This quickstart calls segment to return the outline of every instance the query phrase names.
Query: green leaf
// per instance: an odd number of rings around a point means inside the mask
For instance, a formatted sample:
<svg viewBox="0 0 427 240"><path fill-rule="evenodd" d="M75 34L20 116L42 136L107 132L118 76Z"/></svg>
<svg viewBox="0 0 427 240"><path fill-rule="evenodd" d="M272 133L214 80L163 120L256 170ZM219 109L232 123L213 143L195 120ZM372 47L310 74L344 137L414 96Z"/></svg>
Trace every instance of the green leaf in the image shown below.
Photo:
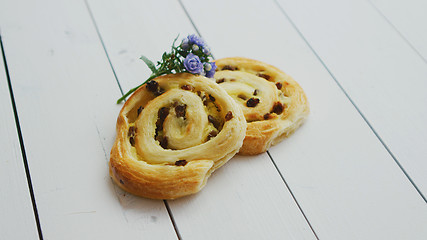
<svg viewBox="0 0 427 240"><path fill-rule="evenodd" d="M175 43L179 37L179 33L176 38L174 40L172 46L172 51L175 47Z"/></svg>
<svg viewBox="0 0 427 240"><path fill-rule="evenodd" d="M147 66L149 67L152 72L152 73L156 73L157 71L157 70L153 62L146 57L142 55L140 58L140 59L144 61Z"/></svg>

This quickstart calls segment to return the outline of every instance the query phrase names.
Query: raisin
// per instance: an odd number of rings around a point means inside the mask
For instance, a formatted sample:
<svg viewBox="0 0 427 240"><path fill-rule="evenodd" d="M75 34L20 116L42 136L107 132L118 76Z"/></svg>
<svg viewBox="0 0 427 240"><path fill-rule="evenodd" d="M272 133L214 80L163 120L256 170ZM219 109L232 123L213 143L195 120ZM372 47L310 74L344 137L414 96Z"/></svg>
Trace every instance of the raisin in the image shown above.
<svg viewBox="0 0 427 240"><path fill-rule="evenodd" d="M213 130L210 132L209 133L207 137L207 141L208 141L212 138L217 136L218 132L214 130Z"/></svg>
<svg viewBox="0 0 427 240"><path fill-rule="evenodd" d="M156 133L156 137L158 133L158 132L162 130L163 130L163 124L166 117L168 116L169 112L169 108L163 107L159 109L158 114L158 118L156 122L156 128L157 126Z"/></svg>
<svg viewBox="0 0 427 240"><path fill-rule="evenodd" d="M212 115L208 115L208 119L210 123L211 122L216 129L218 129L220 124Z"/></svg>
<svg viewBox="0 0 427 240"><path fill-rule="evenodd" d="M270 79L270 76L266 74L260 73L258 73L257 76L265 79L268 80Z"/></svg>
<svg viewBox="0 0 427 240"><path fill-rule="evenodd" d="M184 90L188 90L192 91L194 88L190 85L184 85L180 88Z"/></svg>
<svg viewBox="0 0 427 240"><path fill-rule="evenodd" d="M239 94L238 97L243 100L246 100L247 98L245 95L241 94Z"/></svg>
<svg viewBox="0 0 427 240"><path fill-rule="evenodd" d="M269 113L267 113L263 116L264 120L266 120L270 119L271 114Z"/></svg>
<svg viewBox="0 0 427 240"><path fill-rule="evenodd" d="M141 105L137 110L137 116L139 116L143 109L144 109Z"/></svg>
<svg viewBox="0 0 427 240"><path fill-rule="evenodd" d="M152 80L148 82L147 81L147 86L146 86L149 91L154 92L154 93L158 91L158 82L157 82L153 80Z"/></svg>
<svg viewBox="0 0 427 240"><path fill-rule="evenodd" d="M164 121L164 119L168 116L169 112L169 108L163 107L159 109L158 114L158 118L163 121Z"/></svg>
<svg viewBox="0 0 427 240"><path fill-rule="evenodd" d="M201 98L201 99L203 103L203 105L207 106L208 104L208 103L206 95L202 95Z"/></svg>
<svg viewBox="0 0 427 240"><path fill-rule="evenodd" d="M185 117L186 113L186 109L187 105L179 105L175 107L175 112L177 117Z"/></svg>
<svg viewBox="0 0 427 240"><path fill-rule="evenodd" d="M282 83L278 82L276 83L276 87L280 90L282 87Z"/></svg>
<svg viewBox="0 0 427 240"><path fill-rule="evenodd" d="M258 88L257 90L256 88L253 93L254 96L257 96L259 92Z"/></svg>
<svg viewBox="0 0 427 240"><path fill-rule="evenodd" d="M129 139L131 146L134 146L135 145L135 141L134 137L130 137Z"/></svg>
<svg viewBox="0 0 427 240"><path fill-rule="evenodd" d="M256 107L260 101L259 99L255 98L251 98L246 102L246 106L249 107Z"/></svg>
<svg viewBox="0 0 427 240"><path fill-rule="evenodd" d="M184 166L188 163L187 162L186 160L179 160L175 162L175 165L178 166Z"/></svg>
<svg viewBox="0 0 427 240"><path fill-rule="evenodd" d="M215 102L216 99L211 95L209 93L209 99L213 102Z"/></svg>
<svg viewBox="0 0 427 240"><path fill-rule="evenodd" d="M132 137L135 136L136 130L137 129L133 126L132 125L129 129L128 133L128 137Z"/></svg>
<svg viewBox="0 0 427 240"><path fill-rule="evenodd" d="M168 140L166 136L162 138L159 143L160 143L160 146L165 149L167 148L168 144Z"/></svg>
<svg viewBox="0 0 427 240"><path fill-rule="evenodd" d="M166 91L162 88L158 88L156 92L155 93L156 96L159 96L161 95Z"/></svg>
<svg viewBox="0 0 427 240"><path fill-rule="evenodd" d="M163 123L164 121L159 118L158 118L156 122L156 136L158 136L158 132L163 130Z"/></svg>
<svg viewBox="0 0 427 240"><path fill-rule="evenodd" d="M227 112L227 114L225 116L225 120L228 121L232 119L233 117L233 115L231 111Z"/></svg>
<svg viewBox="0 0 427 240"><path fill-rule="evenodd" d="M282 113L284 109L284 107L280 102L276 102L273 106L272 111L270 112L276 113L278 115Z"/></svg>
<svg viewBox="0 0 427 240"><path fill-rule="evenodd" d="M217 82L219 84L224 82L225 80L225 78L221 78L221 79L216 80L216 84Z"/></svg>
<svg viewBox="0 0 427 240"><path fill-rule="evenodd" d="M233 71L238 70L238 68L234 66L229 65L225 65L222 69L223 70L229 70Z"/></svg>

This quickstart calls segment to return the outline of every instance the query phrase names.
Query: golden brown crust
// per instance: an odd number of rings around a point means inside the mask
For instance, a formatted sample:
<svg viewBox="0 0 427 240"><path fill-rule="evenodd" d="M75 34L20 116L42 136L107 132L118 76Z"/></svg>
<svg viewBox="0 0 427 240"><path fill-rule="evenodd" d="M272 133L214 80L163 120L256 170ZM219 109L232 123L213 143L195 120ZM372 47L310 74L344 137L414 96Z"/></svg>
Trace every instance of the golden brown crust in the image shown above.
<svg viewBox="0 0 427 240"><path fill-rule="evenodd" d="M239 103L244 112L246 119L248 122L246 136L242 147L238 153L248 155L255 155L266 151L270 146L279 142L294 132L304 121L309 113L309 106L306 95L298 83L291 77L279 69L271 65L258 61L250 59L238 57L234 57L216 60L217 70L214 77L219 85L225 88L235 101ZM249 100L252 98L257 101Z"/></svg>
<svg viewBox="0 0 427 240"><path fill-rule="evenodd" d="M129 192L139 196L157 199L172 199L195 193L202 189L211 173L225 163L238 152L245 136L246 122L242 111L226 92L211 80L203 77L189 74L176 74L159 77L153 80L159 85L150 88L146 83L136 91L125 103L118 117L116 126L117 136L110 155L110 174L117 185ZM229 116L226 121L227 112ZM216 134L211 133L216 130Z"/></svg>

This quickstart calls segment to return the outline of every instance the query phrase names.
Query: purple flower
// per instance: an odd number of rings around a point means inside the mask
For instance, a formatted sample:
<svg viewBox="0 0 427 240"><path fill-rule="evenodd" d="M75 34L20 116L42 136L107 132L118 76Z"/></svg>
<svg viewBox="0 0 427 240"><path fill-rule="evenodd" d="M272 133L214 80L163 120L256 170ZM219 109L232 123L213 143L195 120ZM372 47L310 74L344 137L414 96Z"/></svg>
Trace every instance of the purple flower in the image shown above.
<svg viewBox="0 0 427 240"><path fill-rule="evenodd" d="M204 70L203 67L203 65L198 56L193 54L194 53L189 53L185 59L184 60L184 65L187 71L193 74L202 74Z"/></svg>
<svg viewBox="0 0 427 240"><path fill-rule="evenodd" d="M198 45L195 45L195 43L192 47L193 52L200 50L199 49Z"/></svg>
<svg viewBox="0 0 427 240"><path fill-rule="evenodd" d="M187 36L188 42L191 46L191 44L195 44L200 47L204 47L206 44L203 39L198 36L194 34L190 34L192 35Z"/></svg>
<svg viewBox="0 0 427 240"><path fill-rule="evenodd" d="M209 47L205 46L204 45L202 52L206 55L210 55L211 53L211 51Z"/></svg>
<svg viewBox="0 0 427 240"><path fill-rule="evenodd" d="M215 71L217 67L215 63L216 62L208 62L210 63L205 63L206 77L210 78L214 78L213 77L215 73Z"/></svg>
<svg viewBox="0 0 427 240"><path fill-rule="evenodd" d="M188 38L184 38L181 44L181 48L186 51L188 50L190 46L189 47L189 42Z"/></svg>

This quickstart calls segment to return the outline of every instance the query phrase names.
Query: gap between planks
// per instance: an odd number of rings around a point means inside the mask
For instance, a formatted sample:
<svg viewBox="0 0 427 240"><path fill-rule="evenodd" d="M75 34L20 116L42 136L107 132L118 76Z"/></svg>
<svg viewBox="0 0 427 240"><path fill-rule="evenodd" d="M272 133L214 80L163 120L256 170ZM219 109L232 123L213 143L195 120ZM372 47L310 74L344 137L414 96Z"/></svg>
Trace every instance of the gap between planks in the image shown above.
<svg viewBox="0 0 427 240"><path fill-rule="evenodd" d="M408 45L424 62L425 63L427 64L427 60L415 47L398 29L383 13L371 0L366 0L382 18L395 30L398 34Z"/></svg>
<svg viewBox="0 0 427 240"><path fill-rule="evenodd" d="M43 240L43 236L40 221L35 197L32 185L32 182L29 167L27 160L24 142L23 139L16 105L10 76L8 68L5 50L2 39L2 37L0 34L0 49L2 53L3 62L7 80L8 88L13 110L15 123L19 140L22 157L25 170L26 177L31 199L34 215L38 232L39 238L41 240Z"/></svg>
<svg viewBox="0 0 427 240"><path fill-rule="evenodd" d="M272 163L279 174L285 185L298 207L304 218L308 224L315 237L319 240L319 238L303 210L302 209L296 198L291 189L287 183L283 175L277 166L273 158L270 154L268 150L267 152L266 152L271 160Z"/></svg>
<svg viewBox="0 0 427 240"><path fill-rule="evenodd" d="M195 24L189 14L182 1L183 0L177 0L182 8L185 14L189 20L196 32L198 36L200 36L202 39L203 37ZM215 58L212 52L211 54L213 58L214 60Z"/></svg>
<svg viewBox="0 0 427 240"><path fill-rule="evenodd" d="M365 116L345 90L324 62L313 48L305 37L295 24L290 18L286 12L277 1L278 0L273 0L282 13L290 23L300 36L316 57L327 71L338 86L360 115L389 154L393 159L394 161L404 174L418 193L427 204L427 200L426 198L412 179L383 140ZM402 35L395 29L398 33L417 53L421 57L422 57Z"/></svg>

